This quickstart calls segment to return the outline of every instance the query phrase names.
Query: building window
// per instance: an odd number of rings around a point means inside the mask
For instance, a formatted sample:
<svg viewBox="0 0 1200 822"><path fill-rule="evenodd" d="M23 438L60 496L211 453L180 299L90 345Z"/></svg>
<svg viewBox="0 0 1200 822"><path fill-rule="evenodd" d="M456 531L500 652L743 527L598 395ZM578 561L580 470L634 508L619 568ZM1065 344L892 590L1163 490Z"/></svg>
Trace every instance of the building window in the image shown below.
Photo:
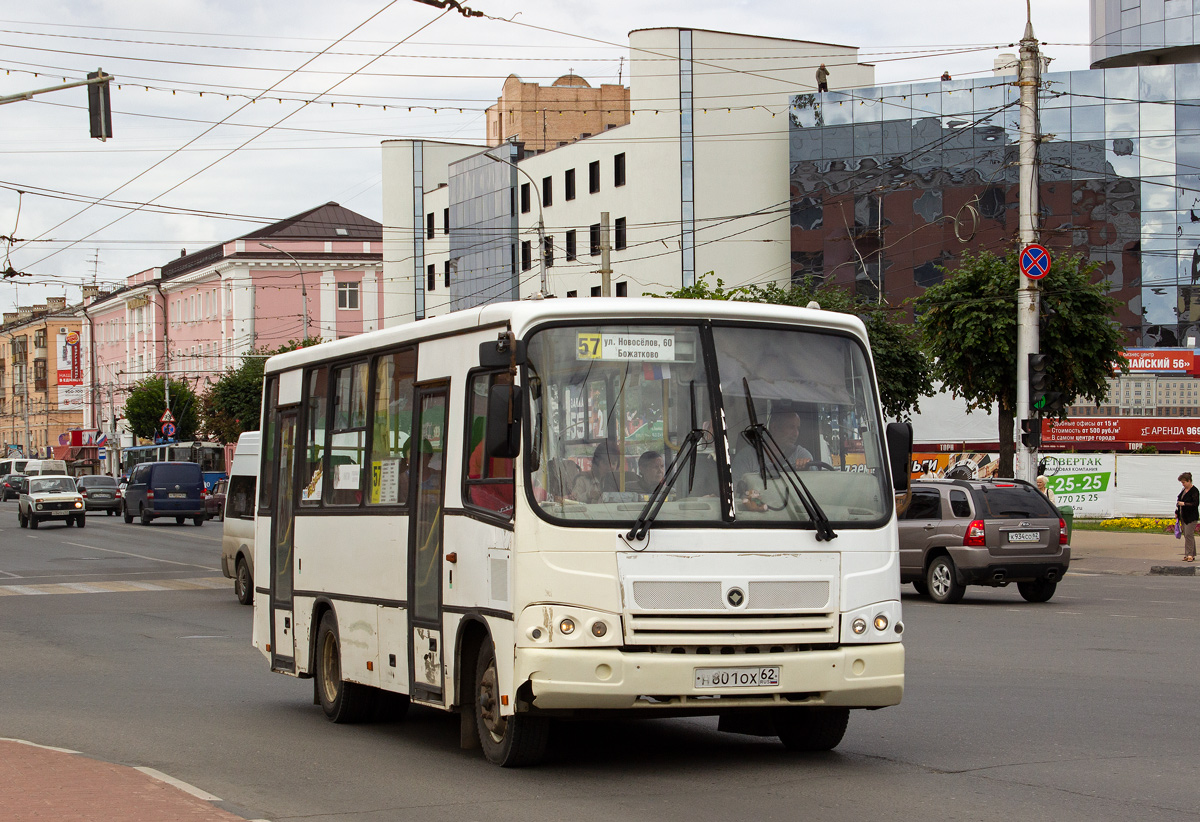
<svg viewBox="0 0 1200 822"><path fill-rule="evenodd" d="M570 201L576 199L575 178L575 168L565 170L565 200Z"/></svg>
<svg viewBox="0 0 1200 822"><path fill-rule="evenodd" d="M590 297L601 297L601 286L595 286L590 289Z"/></svg>
<svg viewBox="0 0 1200 822"><path fill-rule="evenodd" d="M451 264L449 260L443 262L444 273L444 287L449 290L451 281Z"/></svg>
<svg viewBox="0 0 1200 822"><path fill-rule="evenodd" d="M359 283L355 282L340 282L337 284L338 304L338 308L352 310L359 308Z"/></svg>
<svg viewBox="0 0 1200 822"><path fill-rule="evenodd" d="M427 292L431 292L435 291L436 285L436 264L432 263L427 265L427 286L426 288Z"/></svg>
<svg viewBox="0 0 1200 822"><path fill-rule="evenodd" d="M567 292L567 298L575 298L578 296L578 292L574 290L572 290Z"/></svg>
<svg viewBox="0 0 1200 822"><path fill-rule="evenodd" d="M600 161L594 161L589 164L589 193L597 193L600 189Z"/></svg>
<svg viewBox="0 0 1200 822"><path fill-rule="evenodd" d="M616 250L624 250L627 246L627 233L626 229L627 223L625 217L616 218L615 225L615 246Z"/></svg>
<svg viewBox="0 0 1200 822"><path fill-rule="evenodd" d="M548 268L554 266L554 243L552 235L543 237L543 254L544 266Z"/></svg>
<svg viewBox="0 0 1200 822"><path fill-rule="evenodd" d="M34 391L47 391L47 363L46 359L39 358L34 360Z"/></svg>
<svg viewBox="0 0 1200 822"><path fill-rule="evenodd" d="M446 207L443 211L443 215L442 232L444 235L448 235L450 230L450 209Z"/></svg>
<svg viewBox="0 0 1200 822"><path fill-rule="evenodd" d="M426 239L432 239L435 235L435 216L432 212L427 215L426 228Z"/></svg>
<svg viewBox="0 0 1200 822"><path fill-rule="evenodd" d="M521 271L528 271L532 266L532 254L531 241L522 241L521 248Z"/></svg>
<svg viewBox="0 0 1200 822"><path fill-rule="evenodd" d="M627 282L618 282L616 285L616 297L627 297Z"/></svg>
<svg viewBox="0 0 1200 822"><path fill-rule="evenodd" d="M601 240L600 223L589 225L590 256L598 256L601 252Z"/></svg>
<svg viewBox="0 0 1200 822"><path fill-rule="evenodd" d="M34 345L35 349L42 349L46 348L47 342L47 331L43 328L35 331L34 340Z"/></svg>
<svg viewBox="0 0 1200 822"><path fill-rule="evenodd" d="M626 156L624 152L614 155L614 186L618 187L626 185L626 166L625 162Z"/></svg>
<svg viewBox="0 0 1200 822"><path fill-rule="evenodd" d="M520 187L520 209L521 213L529 213L531 209L531 200L530 183L523 183Z"/></svg>
<svg viewBox="0 0 1200 822"><path fill-rule="evenodd" d="M553 198L552 185L553 178L551 176L543 177L542 184L542 203L543 207L548 207L552 205Z"/></svg>
<svg viewBox="0 0 1200 822"><path fill-rule="evenodd" d="M566 232L566 237L565 256L567 261L575 261L577 252L577 232L574 228Z"/></svg>

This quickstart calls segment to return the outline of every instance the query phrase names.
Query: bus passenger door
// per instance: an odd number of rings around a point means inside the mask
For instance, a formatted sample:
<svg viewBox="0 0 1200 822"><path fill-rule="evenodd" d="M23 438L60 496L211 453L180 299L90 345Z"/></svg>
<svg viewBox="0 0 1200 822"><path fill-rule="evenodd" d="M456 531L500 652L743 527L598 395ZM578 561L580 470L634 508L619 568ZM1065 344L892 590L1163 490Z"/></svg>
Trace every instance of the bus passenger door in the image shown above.
<svg viewBox="0 0 1200 822"><path fill-rule="evenodd" d="M272 515L271 534L272 543L270 577L272 670L295 673L295 651L293 603L294 509L295 457L297 414L294 409L280 412L279 425L275 483L276 497Z"/></svg>
<svg viewBox="0 0 1200 822"><path fill-rule="evenodd" d="M411 639L411 669L412 695L419 700L443 702L443 671L444 649L441 635L443 508L446 469L448 388L445 384L418 389L419 418L411 440L411 469L414 482L408 565L409 573L408 589Z"/></svg>

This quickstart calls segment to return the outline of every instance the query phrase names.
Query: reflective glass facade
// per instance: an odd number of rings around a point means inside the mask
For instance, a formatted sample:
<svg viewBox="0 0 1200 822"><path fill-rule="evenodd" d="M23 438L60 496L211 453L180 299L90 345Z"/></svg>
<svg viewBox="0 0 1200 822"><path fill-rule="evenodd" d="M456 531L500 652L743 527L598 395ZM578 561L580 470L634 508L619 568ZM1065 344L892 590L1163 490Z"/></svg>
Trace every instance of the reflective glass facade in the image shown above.
<svg viewBox="0 0 1200 822"><path fill-rule="evenodd" d="M1018 94L1011 78L989 78L793 96L790 131L793 277L831 278L871 298L881 286L894 306L941 280L940 265L952 268L964 250L1003 253L1013 247L1017 233ZM1040 102L1041 242L1057 254L1079 253L1101 265L1099 273L1123 306L1118 317L1130 345L1150 347L1200 344L1200 64L1180 64L1044 74Z"/></svg>
<svg viewBox="0 0 1200 822"><path fill-rule="evenodd" d="M510 142L451 164L448 184L451 224L449 257L462 275L451 279L451 310L464 309L497 301L519 299L515 239L518 228L518 216L513 200L517 182L517 147Z"/></svg>
<svg viewBox="0 0 1200 822"><path fill-rule="evenodd" d="M1200 42L1200 0L1091 0L1091 57L1094 68L1146 63L1183 62L1196 57L1183 55L1196 51L1188 48ZM1170 52L1184 52L1174 58Z"/></svg>

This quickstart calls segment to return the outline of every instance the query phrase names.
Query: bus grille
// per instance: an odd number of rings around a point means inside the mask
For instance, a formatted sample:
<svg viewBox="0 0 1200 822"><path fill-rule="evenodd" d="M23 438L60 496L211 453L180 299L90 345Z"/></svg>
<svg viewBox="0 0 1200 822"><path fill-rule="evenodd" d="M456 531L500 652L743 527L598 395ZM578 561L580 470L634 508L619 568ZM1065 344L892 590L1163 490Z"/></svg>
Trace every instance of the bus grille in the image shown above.
<svg viewBox="0 0 1200 822"><path fill-rule="evenodd" d="M806 614L758 614L742 612L733 613L695 614L660 612L658 613L631 613L625 619L626 642L631 645L752 645L807 644L837 641L837 616L832 613Z"/></svg>
<svg viewBox="0 0 1200 822"><path fill-rule="evenodd" d="M658 611L708 611L727 612L728 608L724 598L724 585L719 581L675 581L641 580L633 583L634 600L638 609ZM765 580L748 582L744 611L807 611L824 609L829 605L830 583L826 580Z"/></svg>

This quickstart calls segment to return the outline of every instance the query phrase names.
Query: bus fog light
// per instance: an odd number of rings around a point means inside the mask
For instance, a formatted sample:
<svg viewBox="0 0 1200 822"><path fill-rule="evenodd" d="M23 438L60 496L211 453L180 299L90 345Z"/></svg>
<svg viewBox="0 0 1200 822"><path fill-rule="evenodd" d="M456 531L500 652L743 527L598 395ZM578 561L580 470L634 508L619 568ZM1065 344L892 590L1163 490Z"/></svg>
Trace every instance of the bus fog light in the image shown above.
<svg viewBox="0 0 1200 822"><path fill-rule="evenodd" d="M902 622L897 622L894 626L894 631L898 634L902 634L904 629Z"/></svg>
<svg viewBox="0 0 1200 822"><path fill-rule="evenodd" d="M594 637L601 638L607 634L608 628L605 622L598 620L591 625L591 632Z"/></svg>
<svg viewBox="0 0 1200 822"><path fill-rule="evenodd" d="M867 625L866 621L861 617L855 619L852 624L852 629L855 634L862 634L866 631Z"/></svg>
<svg viewBox="0 0 1200 822"><path fill-rule="evenodd" d="M573 633L576 627L574 620L568 617L561 620L559 624L559 630L564 635L569 635Z"/></svg>
<svg viewBox="0 0 1200 822"><path fill-rule="evenodd" d="M543 634L541 628L533 628L530 632L530 637L535 640L539 640Z"/></svg>
<svg viewBox="0 0 1200 822"><path fill-rule="evenodd" d="M882 631L886 630L889 624L889 621L885 615L881 614L874 617L874 626L877 631Z"/></svg>

